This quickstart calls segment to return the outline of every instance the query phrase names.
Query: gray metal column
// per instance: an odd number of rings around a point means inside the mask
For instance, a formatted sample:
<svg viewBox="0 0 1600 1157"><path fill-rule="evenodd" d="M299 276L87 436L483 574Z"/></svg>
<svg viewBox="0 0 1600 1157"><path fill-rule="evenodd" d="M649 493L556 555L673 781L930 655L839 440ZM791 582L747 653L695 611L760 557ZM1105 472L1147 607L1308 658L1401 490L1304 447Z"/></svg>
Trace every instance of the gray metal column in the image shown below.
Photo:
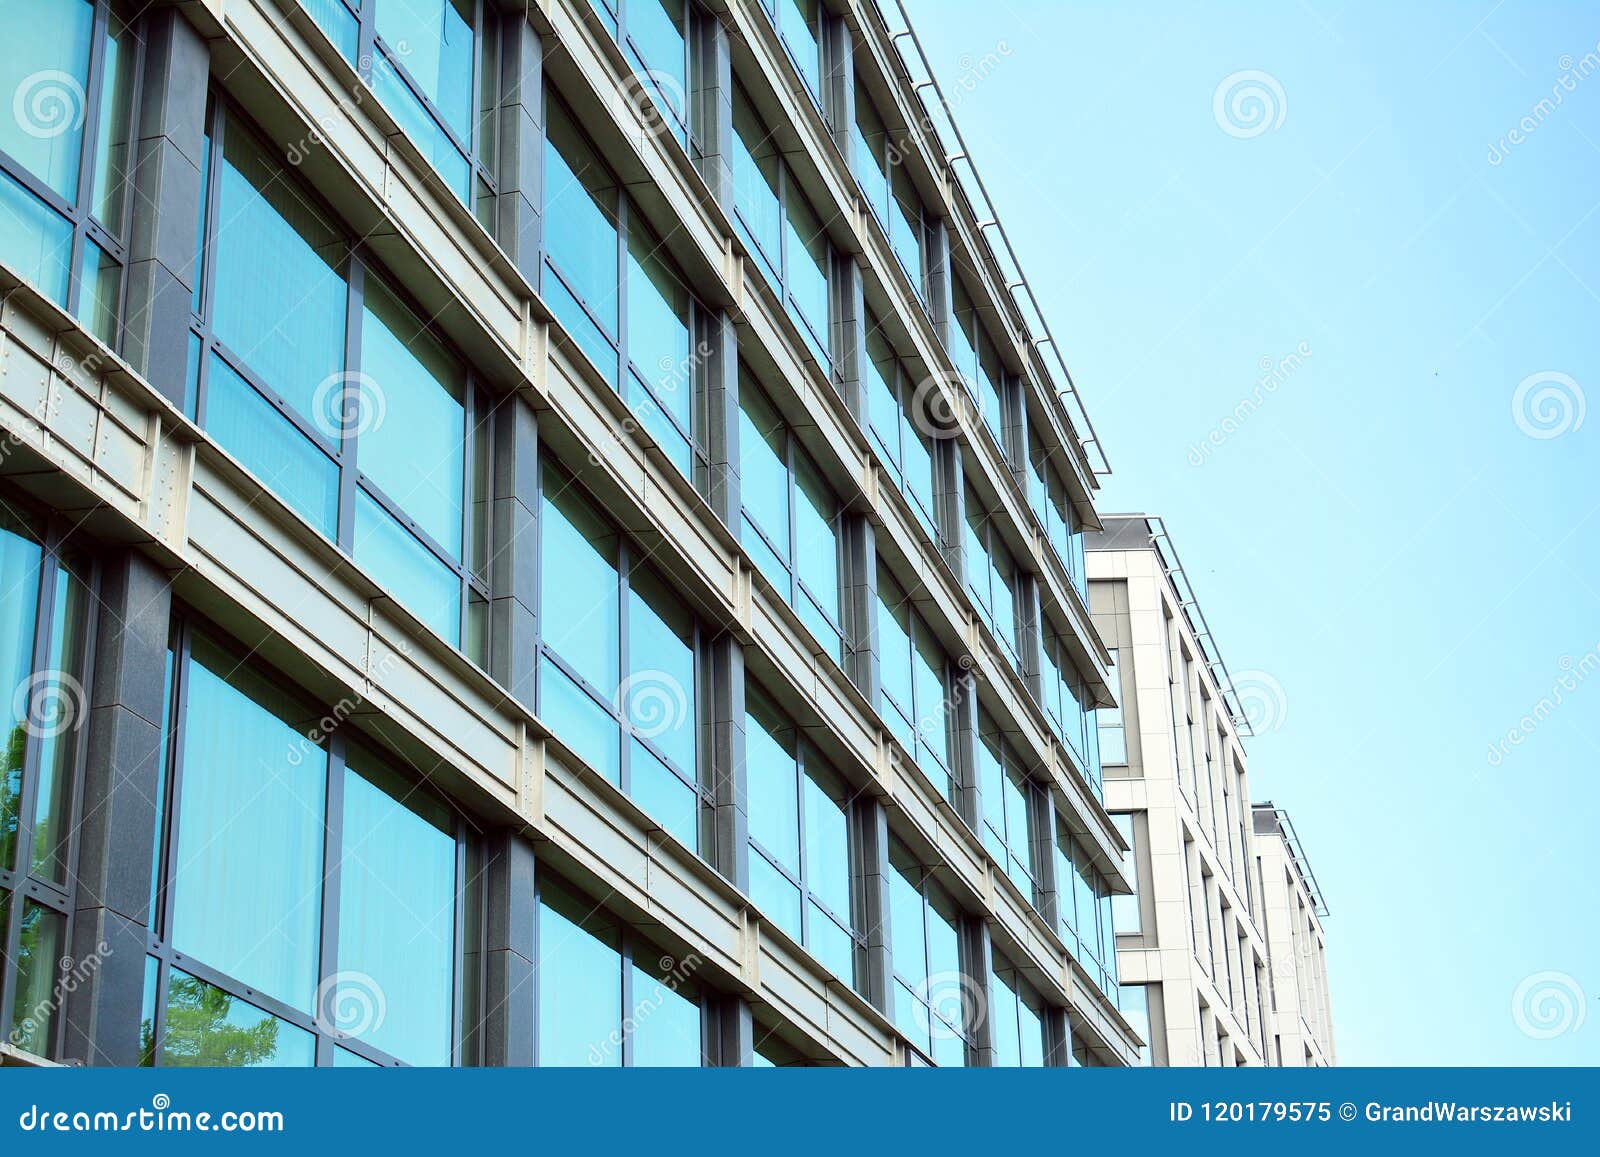
<svg viewBox="0 0 1600 1157"><path fill-rule="evenodd" d="M890 889L889 833L887 812L879 798L863 795L856 800L852 816L855 829L856 877L859 909L858 920L865 936L862 995L885 1016L891 1015L892 945L890 919Z"/></svg>
<svg viewBox="0 0 1600 1157"><path fill-rule="evenodd" d="M951 437L933 441L935 515L941 540L941 552L959 580L965 581L966 565L964 544L966 520L964 474L961 440ZM956 395L951 401L956 405L966 404L962 397ZM958 393L961 387L951 382L948 387L954 393Z"/></svg>
<svg viewBox="0 0 1600 1157"><path fill-rule="evenodd" d="M746 766L745 669L743 646L731 635L725 633L710 643L711 693L710 740L713 811L711 861L714 867L739 889L749 891L748 802Z"/></svg>
<svg viewBox="0 0 1600 1157"><path fill-rule="evenodd" d="M752 1067L754 1063L755 1029L752 1006L742 997L731 994L711 997L708 1050L711 1063L718 1067Z"/></svg>
<svg viewBox="0 0 1600 1157"><path fill-rule="evenodd" d="M822 8L823 104L825 117L835 142L854 173L854 160L852 156L852 127L855 120L854 39L846 19L834 14L825 4Z"/></svg>
<svg viewBox="0 0 1600 1157"><path fill-rule="evenodd" d="M497 118L498 144L495 226L497 242L531 286L538 288L542 251L542 179L544 136L543 79L543 43L520 4L505 14L501 37L501 95Z"/></svg>
<svg viewBox="0 0 1600 1157"><path fill-rule="evenodd" d="M158 847L157 809L164 773L162 729L172 597L167 574L137 550L126 549L105 564L99 597L80 828L71 955L88 977L67 997L64 1057L91 1065L132 1066L140 1063L146 948L148 943L152 871ZM80 966L91 957L99 962L92 971Z"/></svg>
<svg viewBox="0 0 1600 1157"><path fill-rule="evenodd" d="M708 422L709 477L706 489L707 498L716 514L735 535L739 535L742 504L739 474L739 369L736 327L727 312L701 313L697 326L701 345L707 352L701 372L705 373Z"/></svg>
<svg viewBox="0 0 1600 1157"><path fill-rule="evenodd" d="M130 364L170 401L181 408L185 401L192 294L198 271L195 248L202 193L201 170L210 59L208 44L175 6L151 11L143 26L145 50L131 174L133 203L129 245L123 352Z"/></svg>
<svg viewBox="0 0 1600 1157"><path fill-rule="evenodd" d="M493 410L493 462L489 576L490 590L490 672L525 708L535 710L536 627L538 548L538 414L524 397L515 393L499 402Z"/></svg>
<svg viewBox="0 0 1600 1157"><path fill-rule="evenodd" d="M483 945L484 979L480 1036L484 1066L521 1067L537 1064L536 987L537 935L536 865L532 845L518 832L506 830L485 839L485 888L486 914Z"/></svg>
<svg viewBox="0 0 1600 1157"><path fill-rule="evenodd" d="M1019 632L1019 654L1024 682L1037 703L1043 706L1046 701L1044 684L1043 637L1044 622L1039 578L1030 572L1024 571L1019 573L1018 608L1020 613Z"/></svg>
<svg viewBox="0 0 1600 1157"><path fill-rule="evenodd" d="M867 318L862 271L854 256L835 250L831 264L832 270L834 311L832 343L835 356L836 385L851 415L865 428L868 420L868 403L865 380L867 369Z"/></svg>
<svg viewBox="0 0 1600 1157"><path fill-rule="evenodd" d="M1046 1041L1045 1064L1049 1067L1068 1067L1071 1063L1071 1037L1070 1020L1067 1010L1062 1006L1047 1005L1045 1029Z"/></svg>
<svg viewBox="0 0 1600 1157"><path fill-rule="evenodd" d="M1059 929L1061 882L1056 873L1055 840L1057 817L1054 791L1047 782L1039 785L1039 806L1032 808L1033 830L1029 833L1036 872L1036 907L1041 917L1054 929Z"/></svg>
<svg viewBox="0 0 1600 1157"><path fill-rule="evenodd" d="M948 228L943 219L935 219L927 225L927 276L929 312L934 329L948 350L950 343L950 333L953 322L953 275Z"/></svg>
<svg viewBox="0 0 1600 1157"><path fill-rule="evenodd" d="M953 774L955 781L955 805L957 812L973 831L980 832L981 805L978 781L977 753L979 741L978 698L978 678L968 669L953 663L946 677L951 680L950 699L955 750L953 754Z"/></svg>
<svg viewBox="0 0 1600 1157"><path fill-rule="evenodd" d="M981 1067L993 1067L995 1060L993 1019L988 1013L990 1005L989 987L992 970L992 945L988 925L984 919L966 919L963 924L961 940L962 968L972 992L983 993L983 999L971 1003L985 1013L967 1026L972 1038L975 1065Z"/></svg>
<svg viewBox="0 0 1600 1157"><path fill-rule="evenodd" d="M1001 440L1011 466L1013 475L1024 494L1029 494L1029 428L1026 380L1007 372L1004 376L1006 386L1004 390L1005 408L1003 436Z"/></svg>
<svg viewBox="0 0 1600 1157"><path fill-rule="evenodd" d="M729 33L718 16L692 3L690 29L691 45L690 94L691 155L696 167L718 203L731 213L733 201L732 153L733 127L733 79Z"/></svg>
<svg viewBox="0 0 1600 1157"><path fill-rule="evenodd" d="M877 707L880 673L879 647L875 628L878 603L875 528L865 515L847 514L844 521L845 577L844 601L845 663L846 673L870 704Z"/></svg>

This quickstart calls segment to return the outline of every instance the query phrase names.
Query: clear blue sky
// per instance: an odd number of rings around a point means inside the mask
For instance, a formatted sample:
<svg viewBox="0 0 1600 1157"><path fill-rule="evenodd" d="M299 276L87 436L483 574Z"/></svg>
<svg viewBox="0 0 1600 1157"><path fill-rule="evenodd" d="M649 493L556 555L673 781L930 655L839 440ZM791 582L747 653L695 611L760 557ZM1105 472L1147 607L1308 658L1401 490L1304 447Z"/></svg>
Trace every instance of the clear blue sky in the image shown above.
<svg viewBox="0 0 1600 1157"><path fill-rule="evenodd" d="M1066 353L1115 468L1101 508L1163 514L1231 668L1268 672L1284 689L1280 725L1249 743L1253 792L1290 808L1329 902L1330 975L1341 1064L1600 1064L1600 665L1600 596L1600 10L1578 4L1301 2L1230 5L907 0L935 71L948 93L967 75L956 114ZM1257 135L1229 135L1213 113L1218 83L1242 69L1269 73L1282 91L1281 120ZM1522 1032L1512 999L1525 978L1550 971L1573 978L1586 1018L1547 1040ZM1256 391L1262 359L1283 360L1305 343L1310 355L1196 466L1190 450ZM1562 702L1493 764L1489 751L1567 675ZM1560 436L1540 438L1539 391L1554 388L1575 408L1545 410L1544 424L1573 426L1578 399L1597 410ZM1512 413L1520 382L1547 371L1567 375L1525 390L1531 418ZM1499 144L1528 117L1520 144Z"/></svg>

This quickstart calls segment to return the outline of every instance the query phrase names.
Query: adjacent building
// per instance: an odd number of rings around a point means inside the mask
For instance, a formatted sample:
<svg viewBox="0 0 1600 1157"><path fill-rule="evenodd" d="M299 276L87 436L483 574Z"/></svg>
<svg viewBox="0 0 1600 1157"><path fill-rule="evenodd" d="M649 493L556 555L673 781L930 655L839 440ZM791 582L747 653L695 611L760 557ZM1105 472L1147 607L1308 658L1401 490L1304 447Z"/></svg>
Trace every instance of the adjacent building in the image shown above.
<svg viewBox="0 0 1600 1157"><path fill-rule="evenodd" d="M1259 1060L1261 1016L1250 1010L1265 953L1236 860L1233 725L1209 708L1221 744L1210 811L1152 784L1143 795L1126 761L1171 729L1113 632L1119 667L1091 620L1083 535L1106 467L1054 343L899 8L866 0L34 0L0 7L0 709L12 712L0 782L0 1029L7 1063L92 1065L1124 1065L1138 1060L1148 992L1184 916L1148 894L1149 949L1119 949L1112 910L1133 891L1129 843L1185 871L1209 945L1206 1004L1149 1002L1157 1054L1176 1042ZM1096 712L1138 690L1123 710L1128 750L1103 784Z"/></svg>
<svg viewBox="0 0 1600 1157"><path fill-rule="evenodd" d="M1294 891L1300 857L1281 863L1278 849L1260 837L1263 812L1252 808L1244 745L1250 724L1166 529L1158 517L1108 515L1089 537L1087 557L1094 622L1107 647L1118 706L1097 713L1106 806L1131 849L1136 892L1113 900L1122 1009L1134 1019L1146 1045L1140 1056L1144 1064L1224 1066L1299 1063L1299 1035L1292 1062L1279 1060L1284 1020L1298 1034L1300 992L1317 993L1308 1021L1328 1035L1318 902L1303 901L1311 884ZM1319 958L1304 990L1283 979L1294 961L1284 952L1314 934ZM1322 1036L1330 1047L1316 1052L1320 1064L1331 1060L1331 1035ZM1285 940L1275 939L1274 904Z"/></svg>
<svg viewBox="0 0 1600 1157"><path fill-rule="evenodd" d="M1328 911L1287 811L1269 801L1253 806L1254 828L1262 898L1262 924L1273 966L1271 973L1271 1064L1295 1067L1321 1067L1336 1064L1327 974L1326 951L1322 921Z"/></svg>

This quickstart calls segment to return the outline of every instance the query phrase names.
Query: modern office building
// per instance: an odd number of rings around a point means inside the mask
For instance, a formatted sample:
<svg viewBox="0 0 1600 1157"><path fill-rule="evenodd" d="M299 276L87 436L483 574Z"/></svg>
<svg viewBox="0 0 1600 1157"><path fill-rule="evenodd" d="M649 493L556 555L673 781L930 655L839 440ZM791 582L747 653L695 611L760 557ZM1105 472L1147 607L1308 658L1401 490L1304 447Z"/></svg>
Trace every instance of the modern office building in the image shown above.
<svg viewBox="0 0 1600 1157"><path fill-rule="evenodd" d="M1328 913L1314 875L1287 812L1270 801L1254 805L1253 820L1261 893L1262 925L1271 959L1270 1064L1295 1067L1325 1067L1336 1063L1327 975L1326 949L1322 921Z"/></svg>
<svg viewBox="0 0 1600 1157"><path fill-rule="evenodd" d="M1108 515L1088 539L1087 565L1094 622L1108 647L1117 708L1097 713L1106 807L1132 850L1136 892L1113 900L1122 1009L1148 1043L1141 1056L1142 1063L1173 1066L1278 1064L1276 1028L1283 1013L1282 958L1266 934L1269 902L1282 904L1283 871L1253 836L1260 828L1259 810L1253 824L1244 740L1250 725L1165 527L1157 517ZM1262 889L1257 856L1262 871L1275 870L1277 892Z"/></svg>
<svg viewBox="0 0 1600 1157"><path fill-rule="evenodd" d="M317 1065L1123 1065L1142 1047L1118 980L1111 906L1131 890L1125 843L1103 801L1094 711L1110 705L1110 657L1091 624L1083 545L1103 460L1060 356L901 11L864 0L1 0L0 133L0 693L12 724L0 801L0 1020L7 1063Z"/></svg>

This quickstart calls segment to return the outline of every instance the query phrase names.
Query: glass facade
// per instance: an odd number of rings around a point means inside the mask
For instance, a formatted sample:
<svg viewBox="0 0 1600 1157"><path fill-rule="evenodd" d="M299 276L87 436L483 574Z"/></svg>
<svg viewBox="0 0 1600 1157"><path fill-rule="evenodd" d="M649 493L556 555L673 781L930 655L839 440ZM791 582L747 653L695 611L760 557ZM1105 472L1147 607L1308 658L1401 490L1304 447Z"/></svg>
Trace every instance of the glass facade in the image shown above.
<svg viewBox="0 0 1600 1157"><path fill-rule="evenodd" d="M761 570L795 611L826 652L842 663L845 643L842 608L842 556L839 501L778 410L757 385L749 369L742 369L739 396L740 483L742 503L741 540Z"/></svg>
<svg viewBox="0 0 1600 1157"><path fill-rule="evenodd" d="M492 224L497 141L493 113L499 101L498 43L493 5L473 0L299 0L302 5L364 81L439 177L490 228Z"/></svg>
<svg viewBox="0 0 1600 1157"><path fill-rule="evenodd" d="M463 1026L474 1014L462 1008L467 831L455 812L337 725L349 710L321 711L224 635L180 618L172 637L161 834L143 1046L149 1064L231 1067L336 1063L334 1046L371 1063L435 1065L462 1063Z"/></svg>
<svg viewBox="0 0 1600 1157"><path fill-rule="evenodd" d="M976 496L991 483L966 487L967 523L949 517L961 495L960 443L937 451L902 326L868 313L860 411L868 445L924 535L854 534L876 501L874 467L810 428L826 399L794 382L775 403L773 361L752 347L738 364L737 404L713 413L708 348L699 338L729 326L739 343L767 340L714 275L697 296L683 268L702 268L658 182L612 148L618 126L579 121L553 83L543 90L544 119L515 143L538 178L539 247L519 269L538 270L536 300L457 206L416 205L400 185L361 185L340 158L302 164L281 138L297 125L254 86L228 83L222 57L177 116L201 136L194 219L160 236L194 242L195 283L161 348L188 343L183 410L203 434L196 472L215 492L270 508L279 499L296 546L339 550L376 637L422 642L400 679L367 669L368 682L333 704L346 676L273 634L253 593L236 598L204 576L181 577L163 671L148 935L136 1045L149 1066L480 1064L488 1046L485 859L507 836L503 801L478 784L490 727L513 719L525 752L545 743L598 773L579 777L595 813L644 850L654 880L686 865L713 894L710 872L749 857L739 887L787 952L789 941L876 1005L909 1041L914 1063L1044 1064L1047 1023L1063 1012L1024 979L1050 964L1009 939L990 963L974 963L983 920L995 917L939 849L976 789L978 838L1030 902L1052 864L1043 764L962 697L974 693L962 582L1016 674L1036 642L1022 600L1033 593L1008 544L1029 535ZM129 255L131 125L169 115L146 106L138 78L150 63L136 7L111 0L0 1L24 61L0 67L16 89L41 64L83 91L47 136L0 129L0 191L15 223L0 258L114 341ZM545 1065L696 1065L718 1060L736 983L684 950L682 922L653 923L635 898L606 893L611 861L586 861L542 831L536 884L519 913L536 939L529 999ZM507 202L499 198L504 7L488 0L305 0L276 32L285 52L313 49L320 75L339 74L331 43L368 86L342 111L406 157L414 150L491 233ZM784 655L755 660L737 718L716 717L744 654L756 656L765 626L741 621L675 540L692 521L716 549L734 547L702 503L655 523L651 503L677 498L647 458L641 490L576 471L587 442L603 435L517 361L536 355L498 346L446 267L458 254L489 267L541 334L554 312L561 351L581 353L700 494L710 495L712 456L737 477L739 543L817 641L798 672ZM56 1058L71 1033L48 1004L69 947L87 744L75 732L45 735L19 713L0 780L0 1014L18 1047ZM834 377L838 297L852 257L833 250L826 226L840 227L814 158L801 162L790 126L775 140L757 110L775 106L750 52L735 48L731 88L733 139L716 141L731 169L735 231L820 367ZM28 514L0 516L0 677L37 682L49 696L89 685L97 572L121 547L69 549ZM853 78L859 98L854 125L857 179L924 312L942 227L922 202L870 87L848 75L829 74L836 36L864 33L819 0L770 0L772 19L801 82L824 110ZM690 0L592 0L585 31L604 27L663 126L701 163L688 95L703 19ZM993 308L959 290L951 352L1002 445L1020 384L1005 373L981 319ZM1089 764L1096 733L1065 639L1047 638L1046 706L1064 741ZM1106 885L1068 836L1066 860L1091 899L1063 921L1113 992ZM871 709L865 727L824 737L814 690L842 673L814 656L828 653L856 679L845 706ZM910 758L946 806L922 794L908 823L905 801L864 791L877 757ZM763 1034L754 1062L788 1066L827 1057L796 1023ZM1041 452L1038 489L1081 576L1081 525ZM511 401L537 413L529 445L514 444L498 414ZM937 549L961 540L969 568L944 590ZM462 728L457 766L433 766L439 736L422 727ZM857 302L913 304L897 273ZM281 518L245 516L290 561ZM749 810L735 841L720 822L729 804Z"/></svg>
<svg viewBox="0 0 1600 1157"><path fill-rule="evenodd" d="M71 966L67 951L80 754L89 706L85 685L88 610L93 580L87 561L62 543L58 528L0 500L0 695L0 711L6 712L6 740L0 768L0 1021L6 1040L24 1052L55 1060L61 1044L59 980Z"/></svg>
<svg viewBox="0 0 1600 1157"><path fill-rule="evenodd" d="M1112 911L1112 893L1109 883L1093 864L1093 858L1063 818L1058 816L1054 850L1057 887L1058 931L1079 961L1095 980L1101 992L1114 1001L1117 995L1116 929Z"/></svg>
<svg viewBox="0 0 1600 1157"><path fill-rule="evenodd" d="M928 413L929 399L917 397L920 387L911 377L869 311L867 330L867 360L864 371L868 424L873 445L911 507L918 522L936 544L943 545L944 537L940 530L936 504L934 442L926 417L919 426L919 418Z"/></svg>
<svg viewBox="0 0 1600 1157"><path fill-rule="evenodd" d="M791 317L796 321L808 346L826 372L832 374L833 360L830 333L830 265L833 252L821 218L798 187L794 176L744 90L735 88L732 152L735 219L741 238L758 260Z"/></svg>
<svg viewBox="0 0 1600 1157"><path fill-rule="evenodd" d="M487 588L485 528L467 514L488 473L487 401L466 366L408 305L273 152L220 98L214 98L207 139L208 192L202 218L193 332L199 359L194 418L230 453L319 532L336 542L433 631L483 664L487 659Z"/></svg>
<svg viewBox="0 0 1600 1157"><path fill-rule="evenodd" d="M7 224L0 232L0 259L45 296L77 317L98 340L117 348L129 225L127 218L133 96L142 43L129 24L139 15L136 6L97 0L8 0L0 5L0 34L8 48L0 65L0 90L11 95L10 115L0 121L0 212Z"/></svg>
<svg viewBox="0 0 1600 1157"><path fill-rule="evenodd" d="M705 1061L703 998L693 976L701 960L692 953L680 959L658 952L606 909L547 877L539 884L537 985L538 1063L542 1066L585 1067L693 1067Z"/></svg>
<svg viewBox="0 0 1600 1157"><path fill-rule="evenodd" d="M758 689L749 687L745 723L747 789L750 809L750 894L769 920L809 949L831 972L849 984L856 983L855 961L861 939L852 916L852 857L849 801L853 793Z"/></svg>
<svg viewBox="0 0 1600 1157"><path fill-rule="evenodd" d="M977 752L978 782L982 813L981 836L984 844L1007 875L1030 903L1036 902L1038 871L1034 856L1033 818L1038 807L1036 787L1013 748L1001 737L992 720L980 707Z"/></svg>
<svg viewBox="0 0 1600 1157"><path fill-rule="evenodd" d="M1006 659L1020 672L1022 668L1018 596L1020 572L992 517L974 489L969 484L966 489L966 523L964 539L967 588L983 617L1002 646Z"/></svg>
<svg viewBox="0 0 1600 1157"><path fill-rule="evenodd" d="M961 968L961 915L953 900L933 879L933 872L921 865L903 844L892 840L890 851L889 898L893 974L892 1017L897 1030L927 1059L945 1068L967 1065L972 1031L970 1026L984 994Z"/></svg>
<svg viewBox="0 0 1600 1157"><path fill-rule="evenodd" d="M544 194L546 236L544 293L551 309L588 359L623 398L639 427L648 432L685 477L703 491L706 469L704 381L707 353L693 341L697 303L663 247L552 89L547 94Z"/></svg>
<svg viewBox="0 0 1600 1157"><path fill-rule="evenodd" d="M623 789L668 832L693 851L701 846L702 789L699 768L699 633L693 616L669 585L643 563L644 554L613 529L569 474L548 460L543 464L540 527L541 635L538 671L540 712L558 737L608 780Z"/></svg>
<svg viewBox="0 0 1600 1157"><path fill-rule="evenodd" d="M954 800L955 716L958 693L970 693L964 682L951 683L952 664L924 619L913 608L913 601L885 566L878 568L877 649L879 657L880 715L892 733L913 756L916 765L944 798Z"/></svg>
<svg viewBox="0 0 1600 1157"><path fill-rule="evenodd" d="M651 102L650 124L662 126L687 149L690 139L689 13L691 0L590 0L593 7L617 42Z"/></svg>

